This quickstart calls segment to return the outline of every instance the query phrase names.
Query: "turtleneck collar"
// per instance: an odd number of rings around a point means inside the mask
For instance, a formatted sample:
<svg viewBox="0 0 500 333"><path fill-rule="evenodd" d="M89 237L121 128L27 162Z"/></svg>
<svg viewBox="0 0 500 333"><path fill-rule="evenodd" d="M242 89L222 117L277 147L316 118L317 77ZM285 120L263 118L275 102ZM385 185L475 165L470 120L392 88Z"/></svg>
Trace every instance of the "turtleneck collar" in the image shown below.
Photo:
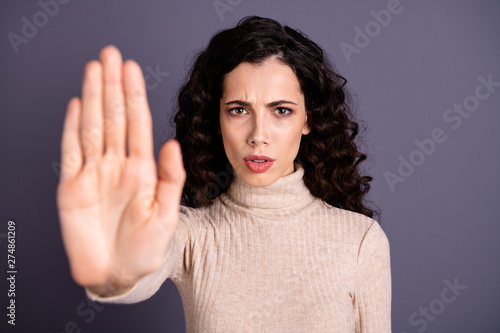
<svg viewBox="0 0 500 333"><path fill-rule="evenodd" d="M272 210L278 213L289 212L296 209L301 209L315 199L310 192L303 180L304 168L296 163L294 172L288 175L281 177L271 184L263 187L256 187L246 184L235 172L232 182L228 188L227 193L231 201L240 206L256 211L268 212Z"/></svg>

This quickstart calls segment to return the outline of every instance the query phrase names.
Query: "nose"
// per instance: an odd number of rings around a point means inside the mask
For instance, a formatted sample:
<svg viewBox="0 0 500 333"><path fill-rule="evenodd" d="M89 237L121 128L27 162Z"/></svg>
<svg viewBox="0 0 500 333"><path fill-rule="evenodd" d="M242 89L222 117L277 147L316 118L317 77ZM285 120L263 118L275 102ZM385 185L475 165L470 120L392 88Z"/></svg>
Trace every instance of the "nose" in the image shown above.
<svg viewBox="0 0 500 333"><path fill-rule="evenodd" d="M268 145L270 142L270 136L269 132L268 123L263 115L264 112L257 112L253 114L251 125L252 127L248 139L248 144L257 146L264 145Z"/></svg>

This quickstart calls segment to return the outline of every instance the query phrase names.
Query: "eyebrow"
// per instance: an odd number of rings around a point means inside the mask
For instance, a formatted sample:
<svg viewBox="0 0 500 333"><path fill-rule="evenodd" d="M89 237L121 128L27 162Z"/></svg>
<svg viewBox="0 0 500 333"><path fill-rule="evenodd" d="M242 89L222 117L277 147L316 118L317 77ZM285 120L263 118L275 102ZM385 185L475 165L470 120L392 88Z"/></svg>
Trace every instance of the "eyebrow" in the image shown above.
<svg viewBox="0 0 500 333"><path fill-rule="evenodd" d="M274 101L267 104L266 106L268 107L272 107L283 104L290 104L297 105L297 104L291 101L285 100L277 100L279 101ZM234 104L239 104L237 105L248 107L252 105L251 103L239 100L235 100L225 103L225 105Z"/></svg>

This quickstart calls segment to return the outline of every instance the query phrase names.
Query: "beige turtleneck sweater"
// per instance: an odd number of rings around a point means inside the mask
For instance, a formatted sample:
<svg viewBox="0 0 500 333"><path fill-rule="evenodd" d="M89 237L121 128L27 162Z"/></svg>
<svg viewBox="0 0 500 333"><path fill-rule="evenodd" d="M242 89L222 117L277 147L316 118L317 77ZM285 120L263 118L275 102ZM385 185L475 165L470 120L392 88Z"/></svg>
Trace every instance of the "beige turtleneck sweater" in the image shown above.
<svg viewBox="0 0 500 333"><path fill-rule="evenodd" d="M304 170L299 166L294 172L265 187L251 187L236 175L226 193L220 195L210 207L198 208L180 206L180 219L160 269L142 278L134 287L124 294L111 297L99 297L86 289L87 295L94 301L117 303L135 303L151 297L168 277L177 287L183 302L187 332L359 332L387 333L391 331L391 281L389 245L387 237L376 221L361 214L333 207L312 196L303 181Z"/></svg>

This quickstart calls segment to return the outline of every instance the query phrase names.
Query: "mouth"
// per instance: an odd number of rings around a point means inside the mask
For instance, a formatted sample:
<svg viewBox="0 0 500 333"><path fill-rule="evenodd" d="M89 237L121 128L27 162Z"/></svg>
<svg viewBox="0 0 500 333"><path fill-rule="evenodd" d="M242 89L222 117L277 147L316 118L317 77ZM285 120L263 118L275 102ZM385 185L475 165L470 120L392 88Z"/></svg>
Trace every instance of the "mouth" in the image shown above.
<svg viewBox="0 0 500 333"><path fill-rule="evenodd" d="M255 163L259 163L272 162L276 160L274 159L264 155L251 155L244 158L245 161L251 161Z"/></svg>
<svg viewBox="0 0 500 333"><path fill-rule="evenodd" d="M264 155L251 155L244 158L245 162L245 163L249 169L250 170L255 173L259 173L264 172L269 169L273 165L274 159Z"/></svg>

